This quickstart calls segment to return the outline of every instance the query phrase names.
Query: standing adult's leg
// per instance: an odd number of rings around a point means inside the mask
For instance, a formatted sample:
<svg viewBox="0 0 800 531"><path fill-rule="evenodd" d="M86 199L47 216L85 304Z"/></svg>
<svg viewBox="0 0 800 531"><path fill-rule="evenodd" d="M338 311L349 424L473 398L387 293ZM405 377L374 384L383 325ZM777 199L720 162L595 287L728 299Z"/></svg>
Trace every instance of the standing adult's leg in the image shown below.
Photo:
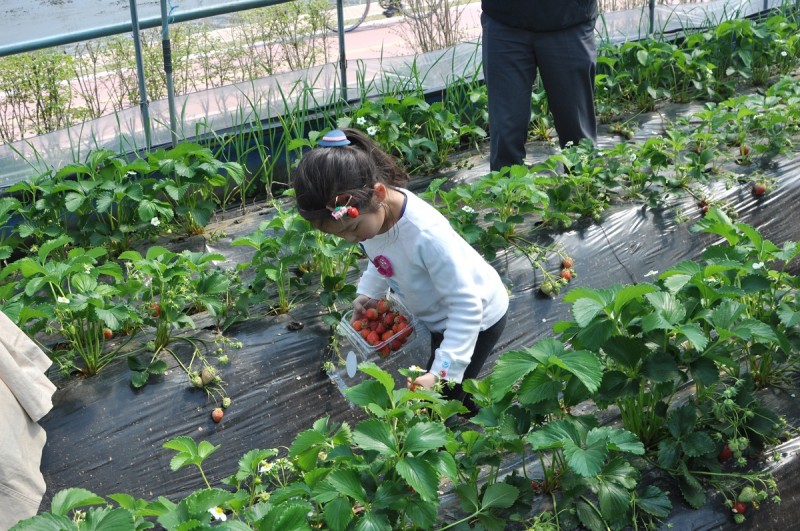
<svg viewBox="0 0 800 531"><path fill-rule="evenodd" d="M539 69L561 147L570 142L577 144L582 138L589 138L596 142L597 130L594 102L594 94L597 52L594 20L563 30L536 34L536 51L539 62Z"/></svg>
<svg viewBox="0 0 800 531"><path fill-rule="evenodd" d="M482 29L482 57L484 78L487 87L490 143L490 169L494 171L508 165L521 164L525 157L525 143L527 139L530 120L532 86L535 80L537 65L537 60L533 45L533 34L527 31L509 27L491 18L484 13L481 17Z"/></svg>

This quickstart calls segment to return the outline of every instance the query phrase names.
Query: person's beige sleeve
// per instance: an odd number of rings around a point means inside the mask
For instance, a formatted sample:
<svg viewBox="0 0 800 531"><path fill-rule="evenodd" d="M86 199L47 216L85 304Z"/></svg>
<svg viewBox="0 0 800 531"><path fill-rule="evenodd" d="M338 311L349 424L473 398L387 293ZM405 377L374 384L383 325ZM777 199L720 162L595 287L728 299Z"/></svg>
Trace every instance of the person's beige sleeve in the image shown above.
<svg viewBox="0 0 800 531"><path fill-rule="evenodd" d="M0 406L3 421L0 430L0 518L0 529L8 529L19 521L34 516L37 512L46 487L40 468L42 452L46 439L46 433L37 421L52 409L52 397L57 387L44 374L52 362L37 345L5 315L0 311Z"/></svg>

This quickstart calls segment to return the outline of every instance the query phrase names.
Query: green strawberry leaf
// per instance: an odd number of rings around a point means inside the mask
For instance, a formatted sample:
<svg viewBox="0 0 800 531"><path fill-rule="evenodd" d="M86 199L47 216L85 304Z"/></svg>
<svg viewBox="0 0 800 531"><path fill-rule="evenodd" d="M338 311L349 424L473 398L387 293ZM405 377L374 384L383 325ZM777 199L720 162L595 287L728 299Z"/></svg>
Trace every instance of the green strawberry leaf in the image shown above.
<svg viewBox="0 0 800 531"><path fill-rule="evenodd" d="M492 484L488 487L481 500L481 511L496 508L503 509L511 507L515 502L519 495L519 488L502 482Z"/></svg>
<svg viewBox="0 0 800 531"><path fill-rule="evenodd" d="M105 500L101 497L85 489L79 488L69 488L60 491L55 494L52 501L50 512L56 515L66 516L71 510L81 507L104 504Z"/></svg>
<svg viewBox="0 0 800 531"><path fill-rule="evenodd" d="M353 434L353 442L362 449L369 450L374 450L385 456L396 455L398 450L398 443L388 424L377 419L369 419L359 424L356 428Z"/></svg>
<svg viewBox="0 0 800 531"><path fill-rule="evenodd" d="M439 475L432 465L423 458L415 457L403 457L397 463L395 467L397 472L420 496L423 500L430 501L438 500L438 495Z"/></svg>
<svg viewBox="0 0 800 531"><path fill-rule="evenodd" d="M417 423L408 430L403 446L403 453L409 453L424 452L428 450L441 448L447 441L446 430L443 424L439 422Z"/></svg>
<svg viewBox="0 0 800 531"><path fill-rule="evenodd" d="M349 501L342 497L338 497L325 505L323 517L328 527L333 531L344 531L353 519L353 507Z"/></svg>
<svg viewBox="0 0 800 531"><path fill-rule="evenodd" d="M637 507L652 516L659 518L665 518L672 512L672 505L667 493L654 486L651 485L646 487L643 493L635 497L635 503Z"/></svg>
<svg viewBox="0 0 800 531"><path fill-rule="evenodd" d="M327 476L324 482L328 484L341 494L351 497L362 504L366 504L367 493L360 480L358 473L353 469L339 469L332 472Z"/></svg>
<svg viewBox="0 0 800 531"><path fill-rule="evenodd" d="M492 372L488 378L491 385L491 395L494 400L498 400L511 389L513 385L536 367L535 361L529 352L522 351L510 351L501 355L494 366Z"/></svg>

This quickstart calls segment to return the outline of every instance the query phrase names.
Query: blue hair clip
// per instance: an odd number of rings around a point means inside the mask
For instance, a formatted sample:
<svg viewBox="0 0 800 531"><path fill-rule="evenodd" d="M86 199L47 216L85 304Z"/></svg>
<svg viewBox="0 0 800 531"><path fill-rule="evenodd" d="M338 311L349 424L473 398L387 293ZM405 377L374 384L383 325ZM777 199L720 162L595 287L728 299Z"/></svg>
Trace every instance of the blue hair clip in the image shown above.
<svg viewBox="0 0 800 531"><path fill-rule="evenodd" d="M344 146L352 144L347 138L344 132L340 130L332 130L323 136L321 140L318 142L318 146L325 147L339 147Z"/></svg>

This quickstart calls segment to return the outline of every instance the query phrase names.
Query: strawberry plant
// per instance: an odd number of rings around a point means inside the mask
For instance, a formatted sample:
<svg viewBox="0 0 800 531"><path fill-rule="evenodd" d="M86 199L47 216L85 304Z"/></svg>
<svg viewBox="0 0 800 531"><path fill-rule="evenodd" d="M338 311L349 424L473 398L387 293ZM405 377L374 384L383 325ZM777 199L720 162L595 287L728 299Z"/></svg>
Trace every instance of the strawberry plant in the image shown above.
<svg viewBox="0 0 800 531"><path fill-rule="evenodd" d="M226 186L230 178L240 185L244 180L244 170L240 164L233 162L224 162L215 158L209 149L193 143L182 143L169 150L157 150L149 154L148 161L154 171L160 172L160 177L152 183L152 190L170 204L174 212L175 221L187 234L201 234L217 208L215 188Z"/></svg>
<svg viewBox="0 0 800 531"><path fill-rule="evenodd" d="M542 215L548 204L548 199L545 191L546 185L554 182L554 177L540 176L522 166L513 166L488 174L471 183L458 185L448 190L442 189L443 179L433 181L424 195L436 205L441 202L455 229L470 243L477 247L484 257L490 260L494 258L499 250L510 248L524 250L530 243L523 236L519 229L525 221L525 216Z"/></svg>
<svg viewBox="0 0 800 531"><path fill-rule="evenodd" d="M28 308L19 312L19 322L32 335L41 330L59 333L65 341L52 354L66 374L75 368L88 376L94 375L117 356L121 349L132 339L133 335L111 348L106 348L106 341L113 332L138 321L136 315L120 297L121 293L115 286L102 281L101 277L114 279L120 283L123 279L121 268L114 262L99 262L107 253L103 248L82 249L78 247L70 248L71 239L65 235L40 245L36 256L19 259L0 271L0 280L18 274L19 283L16 289L22 292L20 302ZM68 248L64 260L52 257ZM74 361L78 357L83 365L76 368Z"/></svg>
<svg viewBox="0 0 800 531"><path fill-rule="evenodd" d="M249 282L250 291L262 298L274 296L271 311L276 314L286 314L292 305L296 296L306 288L304 279L292 273L308 264L311 256L311 248L316 241L309 230L308 222L301 217L295 210L282 208L278 202L274 202L275 214L273 218L260 224L258 231L232 241L233 246L249 246L256 250L250 261L239 265L239 269L254 269L255 275Z"/></svg>
<svg viewBox="0 0 800 531"><path fill-rule="evenodd" d="M425 174L449 166L448 156L462 143L462 139L475 140L486 136L485 131L477 126L462 123L445 102L440 101L431 103L427 102L421 93L398 95L386 95L379 101L363 99L351 115L339 120L338 127L354 127L362 130L371 136L388 152L396 156L411 175Z"/></svg>
<svg viewBox="0 0 800 531"><path fill-rule="evenodd" d="M150 375L162 372L162 365L156 363L158 356L163 352L170 354L186 373L190 380L195 370L193 364L197 358L205 365L207 354L211 349L205 340L197 336L193 337L180 333L195 328L195 322L189 314L202 310L216 316L225 306L224 302L230 286L226 275L214 267L214 262L225 260L224 256L219 254L184 252L177 254L159 246L151 246L144 257L137 251L125 251L119 257L128 264L128 278L127 283L132 299L141 301L136 309L144 325L153 328L154 339L144 346L150 353L150 361L128 360L132 371L131 384L138 388L146 384ZM191 353L190 361L184 363L175 348L178 342L190 347ZM207 390L222 394L221 388L210 388L200 385ZM224 335L217 340L225 342Z"/></svg>
<svg viewBox="0 0 800 531"><path fill-rule="evenodd" d="M713 208L706 217L693 226L692 230L716 234L724 238L725 243L709 247L702 255L714 272L706 275L705 270L674 268L661 276L674 285L682 285L685 291L696 296L702 295L707 307L718 308L706 321L713 325L717 336L708 348L709 352L717 351L717 358L732 375L737 377L741 374L740 363L748 370L758 388L763 387L775 382L800 341L795 325L800 321L800 303L795 295L796 278L787 272L788 264L800 254L800 243L787 241L781 248L764 238L752 227L743 223L735 223L721 211Z"/></svg>
<svg viewBox="0 0 800 531"><path fill-rule="evenodd" d="M137 158L130 162L108 150L96 150L90 152L83 163L67 164L54 175L55 184L50 193L55 194L73 219L67 227L67 231L77 239L87 240L95 246L105 246L114 255L129 248L132 242L143 240L160 232L159 226L170 222L173 216L172 208L168 204L153 197L149 191L155 181L147 175L152 171L147 161Z"/></svg>
<svg viewBox="0 0 800 531"><path fill-rule="evenodd" d="M9 259L12 255L14 249L18 244L17 239L9 228L10 222L15 213L20 210L21 204L18 199L11 197L0 197L0 260L4 261Z"/></svg>
<svg viewBox="0 0 800 531"><path fill-rule="evenodd" d="M597 418L572 416L570 409L597 392L602 382L601 364L595 354L589 351L572 351L555 339L546 339L523 351L511 351L501 355L486 383L466 386L484 407L472 421L483 426L488 437L499 429L507 445L516 438L523 443L515 451L523 451L526 445L537 455L544 478L538 487L558 498L557 505L562 509L559 519L564 526L576 525L579 521L591 529L631 520L629 510L635 503L638 472L624 460L623 453L644 454L644 445L628 431L597 426ZM654 517L665 516L669 511L669 502L664 492L649 492L647 496L660 499L661 509L648 511L644 501L640 509ZM579 519L569 524L570 514Z"/></svg>
<svg viewBox="0 0 800 531"><path fill-rule="evenodd" d="M319 296L321 304L327 308L329 313L323 316L323 322L334 328L339 322L342 316L338 309L340 303L348 304L356 297L356 286L348 281L348 275L353 269L357 269L357 261L362 255L360 247L352 245L343 239L314 230L314 241L305 241L309 244L310 262L309 267L303 269L305 275L319 274L321 289Z"/></svg>

